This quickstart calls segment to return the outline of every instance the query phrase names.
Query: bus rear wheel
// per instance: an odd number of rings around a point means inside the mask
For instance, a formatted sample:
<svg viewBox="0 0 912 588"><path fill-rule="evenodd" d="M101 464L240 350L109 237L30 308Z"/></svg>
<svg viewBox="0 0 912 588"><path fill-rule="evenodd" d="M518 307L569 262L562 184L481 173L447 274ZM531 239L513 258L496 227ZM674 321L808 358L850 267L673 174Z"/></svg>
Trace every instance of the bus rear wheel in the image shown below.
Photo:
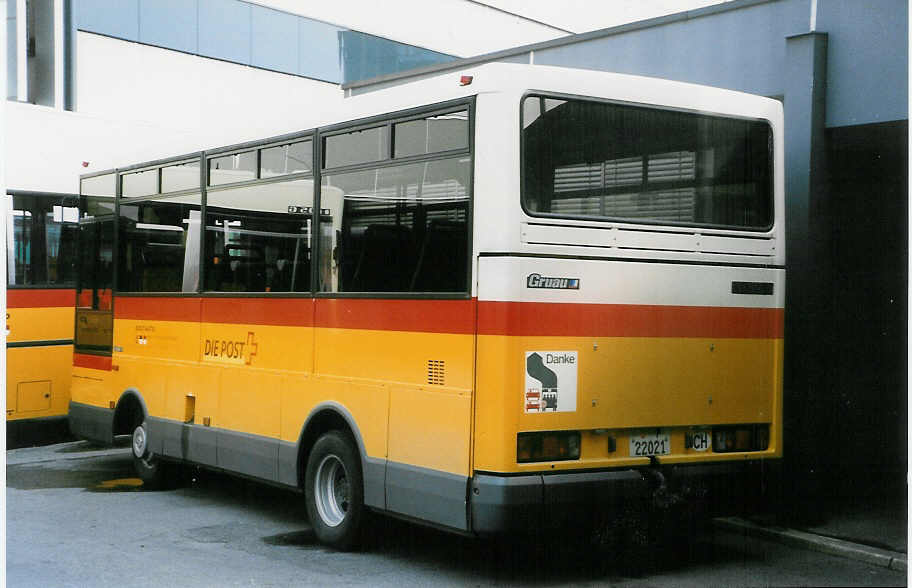
<svg viewBox="0 0 912 588"><path fill-rule="evenodd" d="M362 524L365 517L363 498L363 481L359 455L350 436L337 430L322 435L313 446L307 462L305 477L305 491L307 512L316 537L323 543L337 549L345 551L357 548L360 542Z"/></svg>
<svg viewBox="0 0 912 588"><path fill-rule="evenodd" d="M165 476L165 464L152 453L149 448L148 426L145 420L135 425L132 434L131 444L134 468L138 476L143 482L144 487L151 489L163 488Z"/></svg>

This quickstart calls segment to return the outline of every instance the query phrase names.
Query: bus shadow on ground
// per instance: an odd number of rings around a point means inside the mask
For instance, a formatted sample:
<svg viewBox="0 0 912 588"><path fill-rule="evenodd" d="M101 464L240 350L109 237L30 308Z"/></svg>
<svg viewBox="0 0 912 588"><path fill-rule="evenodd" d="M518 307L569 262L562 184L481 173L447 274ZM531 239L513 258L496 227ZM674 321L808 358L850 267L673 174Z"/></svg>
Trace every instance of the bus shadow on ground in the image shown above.
<svg viewBox="0 0 912 588"><path fill-rule="evenodd" d="M714 541L714 532L710 526L689 535L679 544L657 546L652 544L620 549L591 542L590 538L566 532L553 536L512 536L495 540L460 536L381 515L371 515L360 550L363 556L405 561L462 575L482 576L494 582L504 581L535 584L552 581L569 582L604 581L612 578L639 577L688 568L697 569L732 562L743 563L755 557L737 548ZM184 485L177 490L184 497L230 508L237 508L283 522L298 521L303 528L260 538L266 545L312 550L328 550L316 538L309 524L303 494L203 468L184 468Z"/></svg>
<svg viewBox="0 0 912 588"><path fill-rule="evenodd" d="M309 528L304 530L289 532L261 538L263 542L269 545L280 546L289 546L300 547L317 545L317 541L312 529Z"/></svg>
<svg viewBox="0 0 912 588"><path fill-rule="evenodd" d="M204 468L192 466L182 466L171 488L175 488L183 497L193 500L209 502L229 508L242 508L275 520L308 522L303 494L289 489L282 488Z"/></svg>
<svg viewBox="0 0 912 588"><path fill-rule="evenodd" d="M130 458L119 455L97 457L90 460L73 459L62 462L53 462L7 465L7 487L19 490L33 490L67 488L82 488L89 491L107 486L106 491L116 490L118 485L111 482L130 479L135 476ZM140 487L133 482L123 486L133 492Z"/></svg>
<svg viewBox="0 0 912 588"><path fill-rule="evenodd" d="M528 583L605 581L612 578L635 577L664 573L686 568L712 567L727 562L744 562L753 558L739 549L715 543L712 529L707 528L684 543L676 545L645 544L634 547L610 547L593 542L588 536L576 535L569 531L549 536L527 536L517 535L496 539L482 539L459 536L393 519L378 516L372 521L368 540L362 550L372 555L419 563L437 569L451 569L456 573L469 572L487 577L492 582Z"/></svg>

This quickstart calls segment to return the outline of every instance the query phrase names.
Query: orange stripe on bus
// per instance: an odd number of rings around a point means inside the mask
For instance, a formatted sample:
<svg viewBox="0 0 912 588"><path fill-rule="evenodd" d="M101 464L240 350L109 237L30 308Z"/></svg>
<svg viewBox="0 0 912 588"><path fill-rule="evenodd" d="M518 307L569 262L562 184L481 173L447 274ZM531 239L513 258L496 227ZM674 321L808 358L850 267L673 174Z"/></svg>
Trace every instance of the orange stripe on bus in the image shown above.
<svg viewBox="0 0 912 588"><path fill-rule="evenodd" d="M230 298L120 297L117 301L115 315L117 319L158 320L236 324L252 324L394 331L469 334L474 332L476 302L478 309L478 333L482 335L538 336L655 337L783 338L784 328L784 309L727 307L506 302L467 300L335 298Z"/></svg>
<svg viewBox="0 0 912 588"><path fill-rule="evenodd" d="M170 297L127 297L117 296L115 303L114 317L119 319L199 322L201 317L201 305L202 299L198 298Z"/></svg>
<svg viewBox="0 0 912 588"><path fill-rule="evenodd" d="M14 308L64 307L70 307L74 306L75 300L75 289L7 289L7 308Z"/></svg>
<svg viewBox="0 0 912 588"><path fill-rule="evenodd" d="M317 326L332 328L471 334L474 329L474 300L387 299L247 298L122 297L118 297L115 306L115 319L154 320L240 324L254 324L300 326L313 326L315 314Z"/></svg>
<svg viewBox="0 0 912 588"><path fill-rule="evenodd" d="M475 321L474 300L394 299L362 299L254 298L118 297L115 306L115 319L176 321L233 324L256 324L286 326L317 326L329 328L465 334L473 334Z"/></svg>
<svg viewBox="0 0 912 588"><path fill-rule="evenodd" d="M101 370L111 371L112 367L112 358L109 356L102 356L86 354L74 353L73 356L73 366Z"/></svg>
<svg viewBox="0 0 912 588"><path fill-rule="evenodd" d="M482 301L478 305L478 333L482 335L539 336L584 336L601 337L782 338L784 329L784 309L635 305L537 303Z"/></svg>
<svg viewBox="0 0 912 588"><path fill-rule="evenodd" d="M473 334L475 325L475 300L465 299L454 300L416 299L353 299L317 299L315 326L320 327L333 328L463 334Z"/></svg>
<svg viewBox="0 0 912 588"><path fill-rule="evenodd" d="M249 324L289 326L303 326L308 327L313 325L314 300L310 298L203 298L202 303L202 322L207 323Z"/></svg>

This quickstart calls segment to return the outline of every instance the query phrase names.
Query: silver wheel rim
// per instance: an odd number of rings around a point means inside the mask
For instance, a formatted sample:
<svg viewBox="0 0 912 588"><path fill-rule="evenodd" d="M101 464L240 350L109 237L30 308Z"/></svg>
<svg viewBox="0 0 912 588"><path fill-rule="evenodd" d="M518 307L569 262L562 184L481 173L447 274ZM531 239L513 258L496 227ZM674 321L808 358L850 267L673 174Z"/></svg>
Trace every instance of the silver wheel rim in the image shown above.
<svg viewBox="0 0 912 588"><path fill-rule="evenodd" d="M325 456L318 466L314 482L314 489L315 503L319 516L327 526L335 527L342 523L347 513L350 503L350 489L346 470L340 459L334 455Z"/></svg>
<svg viewBox="0 0 912 588"><path fill-rule="evenodd" d="M147 440L144 425L139 425L134 429L132 437L132 448L135 457L142 458L146 452L146 446Z"/></svg>

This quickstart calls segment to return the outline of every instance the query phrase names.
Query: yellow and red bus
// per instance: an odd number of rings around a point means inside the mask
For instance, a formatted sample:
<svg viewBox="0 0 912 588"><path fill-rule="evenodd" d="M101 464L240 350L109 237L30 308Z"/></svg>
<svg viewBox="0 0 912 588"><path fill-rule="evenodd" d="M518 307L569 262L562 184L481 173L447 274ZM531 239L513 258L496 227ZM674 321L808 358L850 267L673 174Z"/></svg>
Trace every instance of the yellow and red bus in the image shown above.
<svg viewBox="0 0 912 588"><path fill-rule="evenodd" d="M6 347L7 367L6 391L7 447L14 447L68 438L66 417L70 398L70 382L72 368L76 225L78 218L78 195L23 191L9 191L5 200L7 243L7 343Z"/></svg>
<svg viewBox="0 0 912 588"><path fill-rule="evenodd" d="M366 511L380 512L462 533L485 535L589 521L640 501L708 502L714 511L754 494L782 455L782 376L785 257L782 106L774 100L713 88L640 77L539 66L485 64L344 100L346 113L299 125L305 131L112 170L83 180L116 191L113 240L113 309L97 304L78 307L71 426L78 436L108 442L116 435L131 435L136 470L150 484L159 480L169 462L189 462L297 489L303 493L317 538L340 549L354 546Z"/></svg>

